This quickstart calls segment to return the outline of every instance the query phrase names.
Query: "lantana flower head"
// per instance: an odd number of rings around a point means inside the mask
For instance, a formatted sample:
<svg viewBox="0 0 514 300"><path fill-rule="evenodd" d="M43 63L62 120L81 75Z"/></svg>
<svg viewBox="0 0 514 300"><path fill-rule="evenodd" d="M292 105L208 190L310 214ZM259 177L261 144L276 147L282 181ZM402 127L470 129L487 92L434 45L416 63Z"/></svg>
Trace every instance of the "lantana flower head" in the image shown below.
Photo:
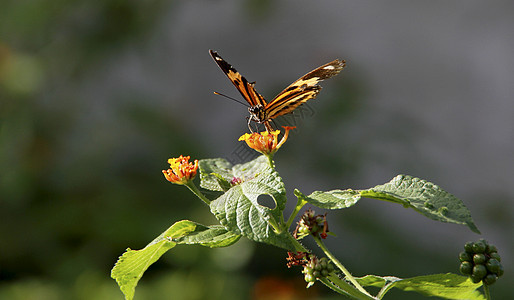
<svg viewBox="0 0 514 300"><path fill-rule="evenodd" d="M239 138L239 141L245 141L248 146L253 149L263 154L268 156L272 155L284 144L287 139L290 130L297 127L284 126L285 131L284 135L279 143L278 136L280 134L280 130L277 130L269 132L267 131L259 133L247 133L243 135Z"/></svg>
<svg viewBox="0 0 514 300"><path fill-rule="evenodd" d="M163 173L166 179L171 182L177 184L185 184L190 181L196 176L198 167L198 160L193 161L195 163L189 162L190 156L185 156L181 156L177 158L171 158L167 161L170 165L170 169L162 170Z"/></svg>

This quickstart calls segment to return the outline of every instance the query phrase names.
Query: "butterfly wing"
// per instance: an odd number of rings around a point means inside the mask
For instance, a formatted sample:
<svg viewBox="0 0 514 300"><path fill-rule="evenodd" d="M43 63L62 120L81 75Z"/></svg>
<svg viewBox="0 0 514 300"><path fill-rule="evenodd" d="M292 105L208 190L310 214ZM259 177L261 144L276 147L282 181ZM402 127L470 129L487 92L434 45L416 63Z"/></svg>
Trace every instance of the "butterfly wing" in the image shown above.
<svg viewBox="0 0 514 300"><path fill-rule="evenodd" d="M265 106L265 112L268 120L291 112L299 106L311 99L315 98L322 88L317 84L323 80L337 75L345 66L345 61L337 59L311 71L294 82L276 96L270 103Z"/></svg>
<svg viewBox="0 0 514 300"><path fill-rule="evenodd" d="M244 77L228 63L223 59L213 50L209 50L210 54L214 60L220 68L234 85L251 107L262 106L260 107L265 107L267 104L265 100L254 88L254 84L248 82L245 77Z"/></svg>

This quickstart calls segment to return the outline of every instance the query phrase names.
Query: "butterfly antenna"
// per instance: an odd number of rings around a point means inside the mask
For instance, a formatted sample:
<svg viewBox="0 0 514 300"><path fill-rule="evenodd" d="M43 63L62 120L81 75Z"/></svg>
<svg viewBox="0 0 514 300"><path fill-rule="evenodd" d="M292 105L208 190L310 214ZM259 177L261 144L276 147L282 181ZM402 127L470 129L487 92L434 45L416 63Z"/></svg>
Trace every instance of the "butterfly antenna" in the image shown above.
<svg viewBox="0 0 514 300"><path fill-rule="evenodd" d="M214 92L214 94L219 95L234 101L243 105L247 107L251 107L245 103L238 100L229 96L223 94L218 92Z"/></svg>

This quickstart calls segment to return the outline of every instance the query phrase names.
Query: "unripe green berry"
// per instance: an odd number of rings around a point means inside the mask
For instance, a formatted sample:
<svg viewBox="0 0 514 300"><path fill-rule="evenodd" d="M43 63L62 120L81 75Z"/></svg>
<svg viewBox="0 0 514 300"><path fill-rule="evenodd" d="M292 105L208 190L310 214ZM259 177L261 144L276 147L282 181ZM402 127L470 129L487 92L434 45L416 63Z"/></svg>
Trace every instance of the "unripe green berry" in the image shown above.
<svg viewBox="0 0 514 300"><path fill-rule="evenodd" d="M473 276L475 275L471 275L470 278L472 282L476 284L477 283L478 283L484 278L480 278Z"/></svg>
<svg viewBox="0 0 514 300"><path fill-rule="evenodd" d="M486 256L483 254L475 254L473 257L473 262L476 264L484 264L486 260Z"/></svg>
<svg viewBox="0 0 514 300"><path fill-rule="evenodd" d="M305 226L300 226L298 231L303 234L307 235L310 234L309 228L308 227L304 225Z"/></svg>
<svg viewBox="0 0 514 300"><path fill-rule="evenodd" d="M481 264L473 266L472 277L479 278L481 279L485 277L487 273L487 270L485 266Z"/></svg>
<svg viewBox="0 0 514 300"><path fill-rule="evenodd" d="M304 268L303 273L306 274L312 274L313 270L314 269L308 266L304 266Z"/></svg>
<svg viewBox="0 0 514 300"><path fill-rule="evenodd" d="M491 254L490 252L490 257L491 259L495 259L499 261L500 262L501 262L501 258L499 254L496 252L492 252Z"/></svg>
<svg viewBox="0 0 514 300"><path fill-rule="evenodd" d="M320 264L323 269L326 269L328 264L328 262L326 258L322 258L320 261Z"/></svg>
<svg viewBox="0 0 514 300"><path fill-rule="evenodd" d="M481 237L478 241L478 242L482 242L484 245L488 246L489 245L488 241L482 238Z"/></svg>
<svg viewBox="0 0 514 300"><path fill-rule="evenodd" d="M498 274L501 265L499 261L495 259L489 259L486 264L486 267L489 272L496 274Z"/></svg>
<svg viewBox="0 0 514 300"><path fill-rule="evenodd" d="M473 244L475 243L471 242L467 242L464 246L465 251L469 253L474 253L473 248Z"/></svg>
<svg viewBox="0 0 514 300"><path fill-rule="evenodd" d="M314 269L314 270L319 271L323 270L322 269L322 266L320 262L319 262L315 264Z"/></svg>
<svg viewBox="0 0 514 300"><path fill-rule="evenodd" d="M489 285L491 285L496 282L496 281L498 277L494 274L488 274L483 280L484 284Z"/></svg>
<svg viewBox="0 0 514 300"><path fill-rule="evenodd" d="M504 270L503 265L500 264L500 267L498 273L497 272L498 277L500 277L504 274Z"/></svg>
<svg viewBox="0 0 514 300"><path fill-rule="evenodd" d="M466 261L470 261L472 260L472 256L468 253L464 251L460 253L459 254L459 260L462 262Z"/></svg>
<svg viewBox="0 0 514 300"><path fill-rule="evenodd" d="M321 272L321 276L324 277L328 276L329 273L327 269L323 269Z"/></svg>
<svg viewBox="0 0 514 300"><path fill-rule="evenodd" d="M329 263L327 266L327 271L330 273L334 271L334 266L333 265Z"/></svg>
<svg viewBox="0 0 514 300"><path fill-rule="evenodd" d="M484 253L486 249L486 246L482 241L478 241L474 243L472 248L474 253Z"/></svg>
<svg viewBox="0 0 514 300"><path fill-rule="evenodd" d="M320 278L321 274L321 272L319 271L313 271L312 275L316 278Z"/></svg>
<svg viewBox="0 0 514 300"><path fill-rule="evenodd" d="M467 261L463 262L462 262L460 266L460 272L465 275L471 275L472 273L473 268L473 264L471 262Z"/></svg>
<svg viewBox="0 0 514 300"><path fill-rule="evenodd" d="M487 253L492 254L490 253L497 252L497 247L494 245L488 245L487 249Z"/></svg>

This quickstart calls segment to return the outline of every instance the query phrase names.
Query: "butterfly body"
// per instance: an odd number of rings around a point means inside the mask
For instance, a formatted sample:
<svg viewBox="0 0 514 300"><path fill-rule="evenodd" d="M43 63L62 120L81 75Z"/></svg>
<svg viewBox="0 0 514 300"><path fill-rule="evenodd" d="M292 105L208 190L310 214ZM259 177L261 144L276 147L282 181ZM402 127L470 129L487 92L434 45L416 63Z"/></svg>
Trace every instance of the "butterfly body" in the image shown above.
<svg viewBox="0 0 514 300"><path fill-rule="evenodd" d="M265 109L265 107L260 104L257 105L248 107L248 110L251 116L251 120L252 119L257 122L262 123L259 121L265 120L267 119Z"/></svg>
<svg viewBox="0 0 514 300"><path fill-rule="evenodd" d="M210 54L221 69L235 86L249 105L248 109L250 116L248 119L248 125L251 131L250 125L251 121L265 125L268 132L273 130L269 122L276 117L290 113L299 106L311 99L315 98L322 88L317 84L323 80L336 75L345 67L345 61L337 59L317 68L298 79L281 92L272 100L268 103L254 88L255 83L251 83L224 60L214 51L210 50Z"/></svg>

